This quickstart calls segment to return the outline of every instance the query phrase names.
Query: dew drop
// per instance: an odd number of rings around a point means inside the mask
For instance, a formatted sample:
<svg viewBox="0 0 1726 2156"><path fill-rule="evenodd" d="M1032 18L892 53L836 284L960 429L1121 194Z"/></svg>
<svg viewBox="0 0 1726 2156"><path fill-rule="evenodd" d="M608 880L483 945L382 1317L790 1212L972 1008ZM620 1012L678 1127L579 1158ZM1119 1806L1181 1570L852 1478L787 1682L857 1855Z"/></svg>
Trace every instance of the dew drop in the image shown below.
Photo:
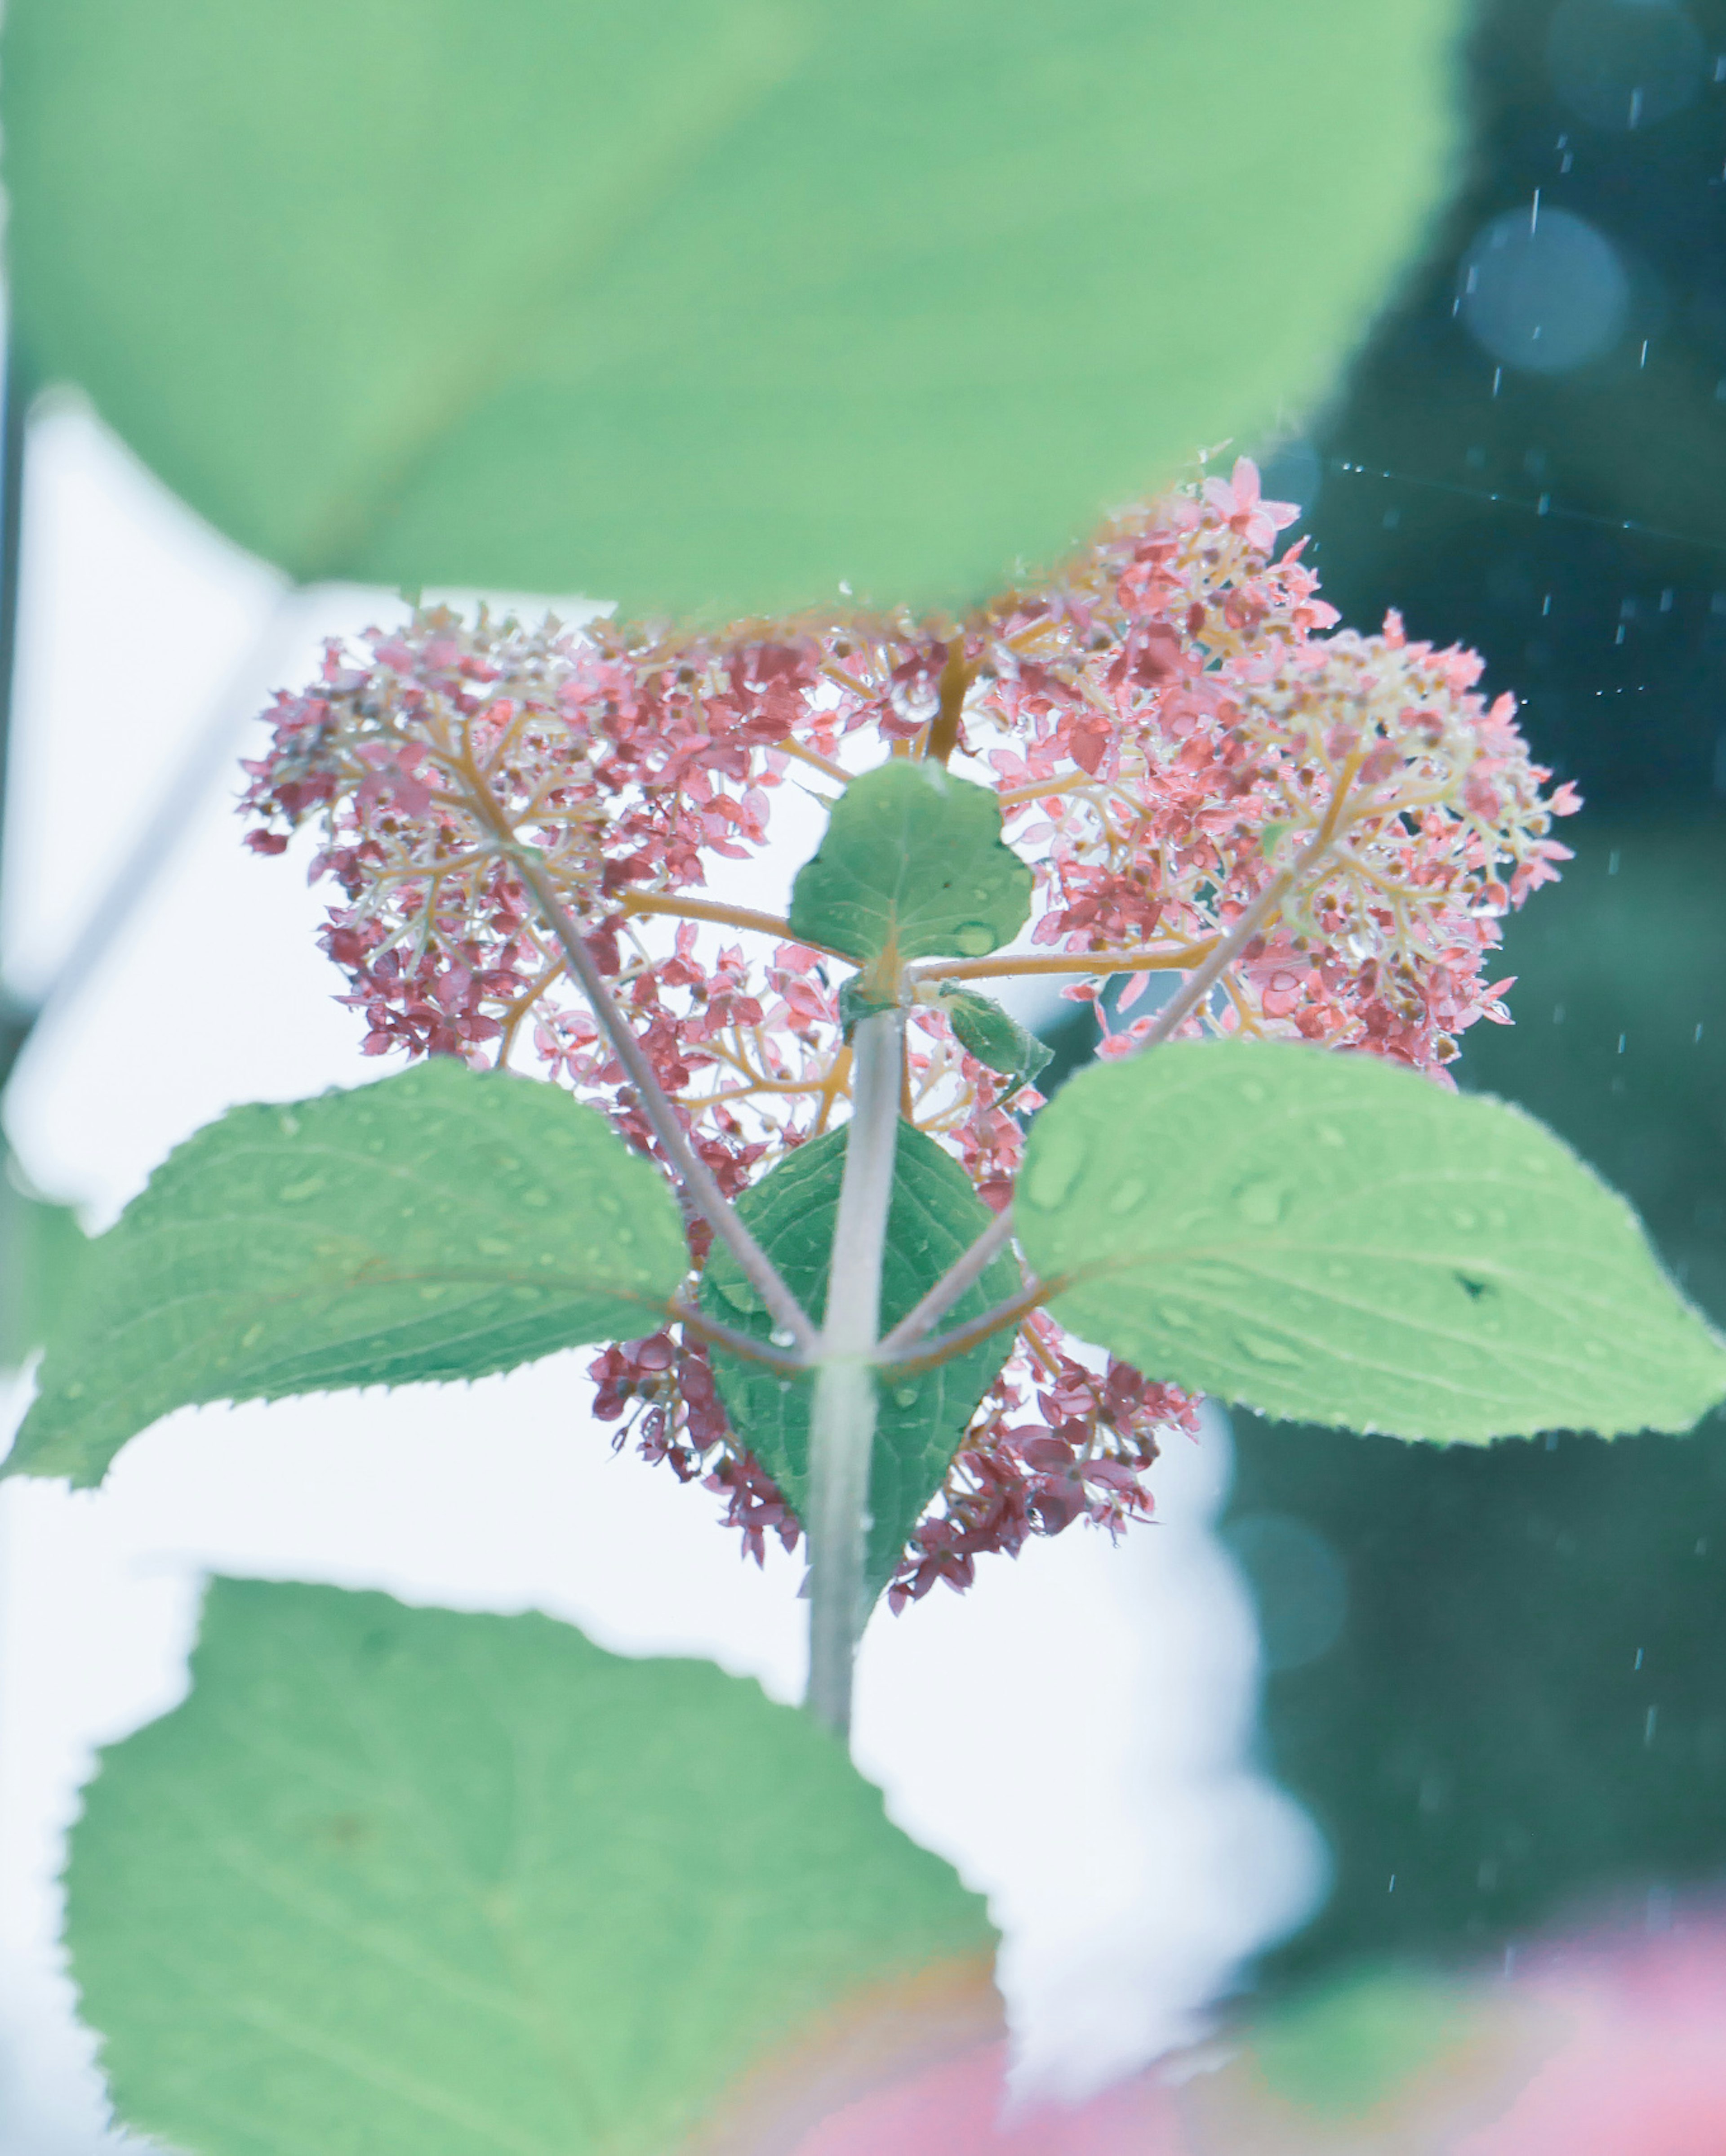
<svg viewBox="0 0 1726 2156"><path fill-rule="evenodd" d="M1130 1212L1140 1204L1145 1194L1145 1184L1140 1178L1129 1177L1120 1183L1109 1200L1105 1209L1109 1214L1120 1215Z"/></svg>
<svg viewBox="0 0 1726 2156"><path fill-rule="evenodd" d="M616 1196L607 1193L603 1193L597 1196L594 1202L597 1209L612 1217L617 1216L622 1210L622 1203Z"/></svg>
<svg viewBox="0 0 1726 2156"><path fill-rule="evenodd" d="M984 922L971 921L960 924L955 931L953 940L956 949L964 956L981 957L995 949L997 939L994 930Z"/></svg>
<svg viewBox="0 0 1726 2156"><path fill-rule="evenodd" d="M320 1174L283 1186L279 1193L279 1203L295 1204L312 1197L324 1188L325 1178Z"/></svg>
<svg viewBox="0 0 1726 2156"><path fill-rule="evenodd" d="M264 1336L265 1328L262 1322L258 1322L250 1327L243 1336L239 1344L243 1350L255 1347Z"/></svg>
<svg viewBox="0 0 1726 2156"><path fill-rule="evenodd" d="M1191 1314L1179 1306L1164 1305L1159 1306L1159 1315L1163 1324L1170 1329L1179 1331L1191 1331L1193 1322Z"/></svg>
<svg viewBox="0 0 1726 2156"><path fill-rule="evenodd" d="M782 1349L792 1348L796 1343L796 1335L789 1330L781 1327L776 1327L770 1333L770 1341L772 1345Z"/></svg>
<svg viewBox="0 0 1726 2156"><path fill-rule="evenodd" d="M915 1405L919 1397L919 1389L910 1386L903 1386L894 1389L894 1399L897 1405L903 1409L909 1409Z"/></svg>
<svg viewBox="0 0 1726 2156"><path fill-rule="evenodd" d="M1273 1336L1241 1331L1235 1335L1236 1342L1241 1352L1257 1363L1287 1367L1298 1365L1303 1359L1300 1352L1283 1341Z"/></svg>
<svg viewBox="0 0 1726 2156"><path fill-rule="evenodd" d="M1251 1179L1238 1188L1233 1199L1237 1214L1252 1226L1273 1227L1280 1219L1288 1194L1285 1185L1273 1178L1262 1178Z"/></svg>
<svg viewBox="0 0 1726 2156"><path fill-rule="evenodd" d="M1024 1196L1035 1209L1052 1210L1058 1207L1088 1166L1088 1147L1081 1136L1059 1129L1042 1138L1027 1166L1023 1182Z"/></svg>
<svg viewBox="0 0 1726 2156"><path fill-rule="evenodd" d="M1471 1209L1465 1208L1456 1208L1451 1216L1453 1225L1460 1230L1471 1231L1479 1225L1478 1216Z"/></svg>
<svg viewBox="0 0 1726 2156"><path fill-rule="evenodd" d="M279 1117L279 1124L283 1135L291 1138L298 1134L300 1127L299 1121L291 1112L283 1111Z"/></svg>

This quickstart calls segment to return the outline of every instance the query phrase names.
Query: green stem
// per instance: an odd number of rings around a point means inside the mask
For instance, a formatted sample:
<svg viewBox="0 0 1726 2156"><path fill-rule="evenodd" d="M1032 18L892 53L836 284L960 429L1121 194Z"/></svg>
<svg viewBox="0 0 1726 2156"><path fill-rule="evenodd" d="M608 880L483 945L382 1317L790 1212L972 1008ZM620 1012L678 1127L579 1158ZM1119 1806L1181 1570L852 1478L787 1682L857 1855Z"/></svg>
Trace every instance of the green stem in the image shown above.
<svg viewBox="0 0 1726 2156"><path fill-rule="evenodd" d="M903 1079L904 1011L890 1008L860 1018L853 1033L851 1114L812 1404L808 1528L810 1554L810 1667L806 1704L817 1718L842 1736L848 1730L854 1652L864 1619L870 1460L878 1414L874 1359L878 1342L882 1271L893 1183Z"/></svg>

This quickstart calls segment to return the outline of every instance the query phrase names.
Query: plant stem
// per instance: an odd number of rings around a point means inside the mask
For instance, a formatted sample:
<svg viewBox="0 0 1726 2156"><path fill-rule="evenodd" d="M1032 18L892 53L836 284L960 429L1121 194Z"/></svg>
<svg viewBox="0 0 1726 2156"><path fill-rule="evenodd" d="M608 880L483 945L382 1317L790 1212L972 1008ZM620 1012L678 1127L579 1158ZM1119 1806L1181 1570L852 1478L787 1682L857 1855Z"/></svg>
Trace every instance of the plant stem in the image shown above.
<svg viewBox="0 0 1726 2156"><path fill-rule="evenodd" d="M690 1204L724 1240L776 1324L806 1356L812 1355L817 1344L815 1329L775 1267L721 1191L710 1170L694 1149L648 1058L615 1000L543 865L508 833L517 872L537 902L607 1039L635 1089L638 1101Z"/></svg>
<svg viewBox="0 0 1726 2156"><path fill-rule="evenodd" d="M620 899L621 910L627 918L653 915L710 922L773 936L783 942L795 942L788 920L768 913L676 893L667 894L626 891Z"/></svg>
<svg viewBox="0 0 1726 2156"><path fill-rule="evenodd" d="M819 1720L842 1736L849 1727L853 1656L863 1620L870 1460L877 1418L875 1362L878 1337L882 1273L899 1121L905 1013L896 1008L871 1012L858 1020L853 1034L852 1102L812 1408L808 1529L810 1549L810 1666L806 1704Z"/></svg>
<svg viewBox="0 0 1726 2156"><path fill-rule="evenodd" d="M975 960L944 960L922 963L909 970L909 977L914 983L934 980L964 980L1044 975L1104 978L1127 972L1179 969L1211 949L1216 938L1206 938L1192 945L1146 946L1098 952L1001 954Z"/></svg>
<svg viewBox="0 0 1726 2156"><path fill-rule="evenodd" d="M927 1334L936 1321L980 1279L996 1258L1010 1245L1012 1230L1012 1204L1002 1210L919 1301L880 1343L881 1358L895 1360L907 1354Z"/></svg>
<svg viewBox="0 0 1726 2156"><path fill-rule="evenodd" d="M878 1367L909 1375L935 1368L1010 1326L1017 1328L1023 1319L1068 1284L1065 1276L1049 1281L1032 1281L1012 1296L997 1303L976 1317L922 1346L898 1350L883 1342L878 1360Z"/></svg>

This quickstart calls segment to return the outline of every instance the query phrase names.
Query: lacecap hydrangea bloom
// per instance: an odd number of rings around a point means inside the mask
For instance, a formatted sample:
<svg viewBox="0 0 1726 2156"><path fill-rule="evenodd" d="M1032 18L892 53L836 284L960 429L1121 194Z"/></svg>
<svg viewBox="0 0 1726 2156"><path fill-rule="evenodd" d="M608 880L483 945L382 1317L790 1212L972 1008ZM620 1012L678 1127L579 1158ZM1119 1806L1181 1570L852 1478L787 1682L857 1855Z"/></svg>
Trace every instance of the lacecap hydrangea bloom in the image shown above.
<svg viewBox="0 0 1726 2156"><path fill-rule="evenodd" d="M1014 950L914 967L907 1065L910 1118L960 1160L986 1204L1007 1204L1037 1092L981 1063L954 1031L953 988L1042 973L1096 1009L1104 1056L1132 1052L1170 993L1227 946L1230 962L1175 1029L1303 1040L1393 1057L1443 1082L1463 1031L1481 1018L1504 1023L1503 979L1487 979L1503 916L1569 858L1550 824L1580 804L1528 756L1509 696L1483 699L1477 654L1408 641L1394 613L1375 637L1339 629L1298 545L1275 551L1294 509L1266 501L1246 459L1112 525L1058 577L1001 596L962 624L843 610L697 634L602 621L580 631L425 608L357 655L332 644L316 685L275 701L269 752L248 766L251 845L274 854L306 823L319 834L310 872L339 891L322 937L366 1026L366 1052L540 1065L654 1153L654 1136L520 874L525 858L543 866L720 1188L733 1195L847 1112L849 1060L838 999L853 962L793 941L784 920L719 895L772 840L776 811L802 794L828 798L882 756L937 754L997 793L1007 838L1034 869L1033 916ZM1195 1400L1083 1347L1033 1311L905 1552L892 1601L971 1580L976 1557L1087 1518L1114 1528L1152 1510L1145 1476L1167 1432L1195 1428ZM610 1348L593 1365L599 1412L652 1455L723 1493L750 1549L799 1533L781 1496L728 1429L700 1342L668 1332ZM691 1229L692 1266L705 1257L706 1229Z"/></svg>

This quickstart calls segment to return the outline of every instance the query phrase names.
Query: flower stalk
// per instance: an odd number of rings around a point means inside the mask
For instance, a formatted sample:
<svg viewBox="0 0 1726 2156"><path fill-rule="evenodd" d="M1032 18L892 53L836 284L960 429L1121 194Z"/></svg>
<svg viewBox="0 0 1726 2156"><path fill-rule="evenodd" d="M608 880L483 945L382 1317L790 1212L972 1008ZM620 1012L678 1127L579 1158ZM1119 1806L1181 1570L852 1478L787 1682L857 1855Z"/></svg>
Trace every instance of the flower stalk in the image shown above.
<svg viewBox="0 0 1726 2156"><path fill-rule="evenodd" d="M877 1417L876 1374L883 1267L894 1171L904 1063L905 1012L891 1007L861 1017L853 1034L853 1103L816 1377L811 1433L810 1564L810 1666L806 1703L816 1717L839 1734L848 1729L855 1650L864 1619L870 1461Z"/></svg>
<svg viewBox="0 0 1726 2156"><path fill-rule="evenodd" d="M537 903L613 1053L633 1084L641 1108L662 1147L690 1205L724 1240L787 1341L807 1354L816 1348L816 1334L809 1319L692 1145L657 1076L543 867L526 849L516 849L514 853L520 879Z"/></svg>

